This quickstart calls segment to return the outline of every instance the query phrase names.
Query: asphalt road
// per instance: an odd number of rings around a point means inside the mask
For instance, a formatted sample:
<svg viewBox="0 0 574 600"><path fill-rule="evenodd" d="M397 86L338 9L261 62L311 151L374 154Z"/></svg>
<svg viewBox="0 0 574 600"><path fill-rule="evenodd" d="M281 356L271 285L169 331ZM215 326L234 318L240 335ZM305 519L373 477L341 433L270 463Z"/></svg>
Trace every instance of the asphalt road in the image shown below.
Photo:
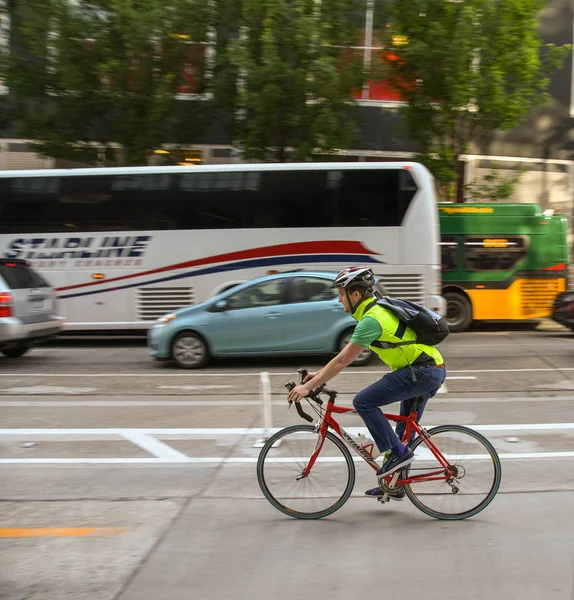
<svg viewBox="0 0 574 600"><path fill-rule="evenodd" d="M71 339L41 346L19 359L0 359L0 600L122 600L327 599L400 594L411 599L467 599L574 600L574 334L559 328L543 331L490 329L450 336L441 346L448 369L446 385L429 404L422 423L426 426L453 423L474 427L488 437L502 456L503 478L499 494L484 512L464 522L435 521L417 510L409 501L382 505L362 494L376 483L368 466L357 463L357 480L352 497L340 511L320 521L297 521L276 511L261 495L255 476L256 443L271 430L301 422L294 410L287 410L283 383L295 379L298 366L319 367L329 358L249 359L221 361L202 371L186 372L149 360L142 340ZM374 362L369 367L349 369L331 382L342 404L350 404L353 394L386 371ZM272 422L263 422L260 398L261 372L271 374ZM360 418L341 417L341 424L351 432L362 430Z"/></svg>

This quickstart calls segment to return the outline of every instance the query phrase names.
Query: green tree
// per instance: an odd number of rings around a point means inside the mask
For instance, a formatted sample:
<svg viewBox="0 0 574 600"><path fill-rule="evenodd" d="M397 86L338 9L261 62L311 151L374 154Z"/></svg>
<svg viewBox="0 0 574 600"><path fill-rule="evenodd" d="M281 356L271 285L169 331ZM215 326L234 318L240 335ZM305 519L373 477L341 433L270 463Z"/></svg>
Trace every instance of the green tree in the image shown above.
<svg viewBox="0 0 574 600"><path fill-rule="evenodd" d="M362 56L350 48L359 38L359 28L364 22L364 3L357 0L332 0L320 2L313 0L244 0L235 40L230 43L222 62L235 87L235 92L227 97L233 98L234 135L244 158L285 161L287 157L287 148L292 148L297 160L309 159L314 152L328 153L335 149L348 147L356 130L353 112L352 91L363 84Z"/></svg>
<svg viewBox="0 0 574 600"><path fill-rule="evenodd" d="M471 202L486 202L507 201L511 199L515 189L526 169L522 168L518 170L516 174L510 177L503 177L500 172L501 167L497 164L492 164L489 173L483 177L482 181L476 180L468 184L464 185L465 198Z"/></svg>
<svg viewBox="0 0 574 600"><path fill-rule="evenodd" d="M474 144L486 143L494 131L515 128L532 108L547 101L548 73L559 67L570 48L543 44L537 31L537 16L548 0L388 0L388 44L394 36L404 42L394 48L396 58L389 67L388 74L392 85L401 91L408 104L404 110L405 123L411 138L418 144L420 151L419 159L432 170L445 199L462 200L462 164L458 159Z"/></svg>
<svg viewBox="0 0 574 600"><path fill-rule="evenodd" d="M150 154L170 137L176 128L180 136L192 140L200 131L210 104L202 100L180 101L176 111L176 96L179 91L204 92L208 83L205 78L204 55L213 16L208 0L77 0L14 0L9 8L11 19L11 38L9 51L5 51L2 61L14 115L24 136L37 140L36 150L43 155L93 164L147 164ZM194 74L185 73L185 63L196 70Z"/></svg>

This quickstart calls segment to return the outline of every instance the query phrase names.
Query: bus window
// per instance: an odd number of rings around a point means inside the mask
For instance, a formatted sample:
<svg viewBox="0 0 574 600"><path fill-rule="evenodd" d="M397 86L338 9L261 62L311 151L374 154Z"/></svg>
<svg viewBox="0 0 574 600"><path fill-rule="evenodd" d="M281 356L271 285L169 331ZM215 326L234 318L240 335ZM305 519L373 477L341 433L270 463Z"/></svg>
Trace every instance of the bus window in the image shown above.
<svg viewBox="0 0 574 600"><path fill-rule="evenodd" d="M339 186L333 190L335 201L336 213L338 217L335 225L357 227L400 226L410 203L417 191L416 184L408 171L399 169L390 169L386 170L349 170L342 173Z"/></svg>
<svg viewBox="0 0 574 600"><path fill-rule="evenodd" d="M441 267L443 272L450 271L455 271L459 269L458 260L458 240L456 236L441 236L441 240L440 244L441 250L441 261L442 265Z"/></svg>
<svg viewBox="0 0 574 600"><path fill-rule="evenodd" d="M301 227L333 227L333 214L330 195L327 185L328 172L324 170L302 170L297 172L291 171L267 171L261 173L261 185L257 194L255 212L262 211L266 219L264 226L292 228Z"/></svg>
<svg viewBox="0 0 574 600"><path fill-rule="evenodd" d="M504 271L509 270L515 266L527 253L527 248L524 238L519 236L498 237L494 236L467 236L464 245L464 261L465 269L472 271Z"/></svg>

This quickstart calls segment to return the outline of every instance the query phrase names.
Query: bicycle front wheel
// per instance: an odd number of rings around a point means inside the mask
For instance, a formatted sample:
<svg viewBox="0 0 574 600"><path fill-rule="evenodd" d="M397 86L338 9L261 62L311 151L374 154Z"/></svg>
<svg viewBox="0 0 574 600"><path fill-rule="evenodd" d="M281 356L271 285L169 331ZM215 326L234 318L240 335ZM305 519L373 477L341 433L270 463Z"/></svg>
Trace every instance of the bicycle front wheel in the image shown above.
<svg viewBox="0 0 574 600"><path fill-rule="evenodd" d="M406 494L416 507L428 515L443 520L459 520L474 516L488 506L497 493L501 479L501 464L495 449L485 437L470 428L453 425L446 425L429 429L428 434L431 441L452 466L454 476L451 481L416 481L405 485ZM402 472L401 478L423 477L442 471L441 465L424 442L424 438L419 437L410 445L417 459Z"/></svg>
<svg viewBox="0 0 574 600"><path fill-rule="evenodd" d="M351 495L355 479L355 467L350 453L342 441L328 431L320 452L309 474L302 478L302 474L321 441L321 436L315 431L315 427L308 425L297 425L280 430L266 442L260 453L257 465L257 477L262 492L275 508L292 517L303 519L317 519L330 515L341 507Z"/></svg>

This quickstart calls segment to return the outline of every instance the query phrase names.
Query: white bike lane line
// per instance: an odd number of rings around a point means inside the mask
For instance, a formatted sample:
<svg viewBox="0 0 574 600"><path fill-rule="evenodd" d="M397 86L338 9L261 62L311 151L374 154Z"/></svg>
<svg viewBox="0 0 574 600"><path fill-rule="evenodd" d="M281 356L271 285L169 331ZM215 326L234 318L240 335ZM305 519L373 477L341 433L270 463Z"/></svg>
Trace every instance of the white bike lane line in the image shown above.
<svg viewBox="0 0 574 600"><path fill-rule="evenodd" d="M212 372L191 373L187 372L169 373L150 373L146 372L118 373L33 373L24 372L0 373L0 378L19 377L50 377L95 378L118 377L153 378L209 378L246 377L255 378L261 371L260 369L252 371L230 372ZM574 367L532 367L530 368L500 369L495 368L489 369L447 369L447 380L455 377L451 374L475 373L473 374L490 373L546 372L565 371L574 371ZM352 375L373 374L382 375L390 371L388 369L382 370L361 369L356 371L345 372ZM295 369L288 372L268 370L270 376L284 376L293 377L297 376ZM468 379L467 375L459 378Z"/></svg>
<svg viewBox="0 0 574 600"><path fill-rule="evenodd" d="M266 429L260 428L191 428L125 429L105 428L103 429L0 429L0 441L32 440L36 443L40 440L79 442L86 441L107 441L114 439L130 442L151 455L148 457L67 457L63 458L39 457L30 458L16 457L0 458L0 465L15 465L98 464L214 464L253 463L257 461L256 453L252 456L190 456L169 445L168 440L218 439L230 436L234 438L249 438L265 434L270 435L281 428ZM574 423L536 423L534 424L495 424L473 425L472 429L488 434L512 433L533 434L559 432L574 437ZM574 451L563 451L511 452L499 451L500 460L513 460L574 458ZM349 427L345 429L349 434L368 433L365 427ZM430 423L427 428L434 427Z"/></svg>

